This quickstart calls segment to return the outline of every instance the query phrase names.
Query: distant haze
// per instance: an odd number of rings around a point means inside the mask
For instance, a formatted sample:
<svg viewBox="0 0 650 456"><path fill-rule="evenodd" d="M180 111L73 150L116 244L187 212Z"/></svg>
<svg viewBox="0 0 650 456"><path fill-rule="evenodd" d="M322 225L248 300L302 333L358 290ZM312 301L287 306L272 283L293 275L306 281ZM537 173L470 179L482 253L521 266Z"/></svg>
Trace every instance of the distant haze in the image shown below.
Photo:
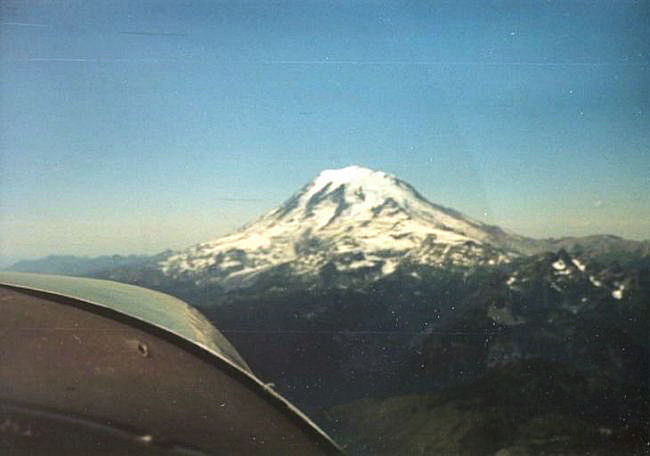
<svg viewBox="0 0 650 456"><path fill-rule="evenodd" d="M540 237L610 233L633 239L650 239L650 33L647 3L630 1L496 2L236 2L97 1L28 2L9 0L0 7L0 263L54 253L83 255L151 253L184 247L221 236L279 205L323 170L356 164L389 172L410 183L429 200L524 235Z"/></svg>

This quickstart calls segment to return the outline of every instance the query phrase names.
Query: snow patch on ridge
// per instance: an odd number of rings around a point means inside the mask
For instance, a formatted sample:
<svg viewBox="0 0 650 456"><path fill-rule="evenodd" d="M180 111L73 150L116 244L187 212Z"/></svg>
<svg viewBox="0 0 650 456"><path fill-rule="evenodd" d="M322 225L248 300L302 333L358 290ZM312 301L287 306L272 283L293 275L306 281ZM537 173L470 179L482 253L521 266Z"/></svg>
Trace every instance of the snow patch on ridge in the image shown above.
<svg viewBox="0 0 650 456"><path fill-rule="evenodd" d="M598 280L593 276L589 276L589 279L592 284L596 287L602 287L602 282Z"/></svg>
<svg viewBox="0 0 650 456"><path fill-rule="evenodd" d="M577 268L582 272L583 272L586 270L586 266L577 259L572 259L572 261Z"/></svg>
<svg viewBox="0 0 650 456"><path fill-rule="evenodd" d="M562 270L566 269L566 265L562 259L558 259L560 260L555 261L552 265L553 268L558 271L562 271Z"/></svg>

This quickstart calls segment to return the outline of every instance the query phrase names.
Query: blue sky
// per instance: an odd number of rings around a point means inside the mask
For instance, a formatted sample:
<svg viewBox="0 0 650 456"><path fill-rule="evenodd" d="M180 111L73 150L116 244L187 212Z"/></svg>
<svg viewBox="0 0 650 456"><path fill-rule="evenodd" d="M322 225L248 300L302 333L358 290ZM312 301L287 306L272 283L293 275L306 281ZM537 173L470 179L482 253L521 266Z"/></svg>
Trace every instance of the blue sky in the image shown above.
<svg viewBox="0 0 650 456"><path fill-rule="evenodd" d="M283 201L322 170L356 164L391 172L409 182L431 200L520 233L538 237L611 233L635 239L650 239L650 6L644 1L477 1L471 2L249 1L9 1L2 2L0 32L0 243L3 261L56 253L90 255L120 253L152 253L168 248L181 248L225 234Z"/></svg>

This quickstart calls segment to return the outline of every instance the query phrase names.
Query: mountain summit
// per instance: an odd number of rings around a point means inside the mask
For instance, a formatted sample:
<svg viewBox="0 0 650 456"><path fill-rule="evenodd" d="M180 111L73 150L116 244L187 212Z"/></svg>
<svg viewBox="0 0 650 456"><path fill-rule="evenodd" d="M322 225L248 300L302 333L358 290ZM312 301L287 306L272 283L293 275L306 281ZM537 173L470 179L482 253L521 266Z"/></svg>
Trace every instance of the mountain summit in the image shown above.
<svg viewBox="0 0 650 456"><path fill-rule="evenodd" d="M433 265L471 266L506 262L517 253L512 247L522 238L507 234L499 228L473 220L454 210L429 202L410 185L390 174L357 166L352 166L341 169L325 170L280 206L234 233L213 241L200 244L167 258L160 265L165 275L190 277L194 280L220 283L239 287L263 273L280 266L299 276L317 276L325 268L343 273L357 272L367 278L377 278L391 273L403 262Z"/></svg>

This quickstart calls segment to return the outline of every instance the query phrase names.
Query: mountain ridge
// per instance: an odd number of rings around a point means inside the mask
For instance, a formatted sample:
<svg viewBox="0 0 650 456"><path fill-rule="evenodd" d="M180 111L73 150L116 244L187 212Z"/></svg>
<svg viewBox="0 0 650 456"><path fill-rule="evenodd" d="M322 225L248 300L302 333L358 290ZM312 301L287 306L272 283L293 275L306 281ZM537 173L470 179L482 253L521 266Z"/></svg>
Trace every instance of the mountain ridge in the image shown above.
<svg viewBox="0 0 650 456"><path fill-rule="evenodd" d="M332 170L325 170L280 205L234 232L211 241L200 243L162 259L157 266L163 274L172 278L219 285L227 289L251 286L262 276L281 266L289 274L312 283L325 271L356 274L366 282L372 282L395 271L402 264L408 263L460 268L507 263L518 257L565 249L594 258L603 253L636 252L641 256L650 255L650 242L629 241L615 236L566 237L559 239L532 239L471 218L454 209L430 202L410 184L391 174L357 166Z"/></svg>

